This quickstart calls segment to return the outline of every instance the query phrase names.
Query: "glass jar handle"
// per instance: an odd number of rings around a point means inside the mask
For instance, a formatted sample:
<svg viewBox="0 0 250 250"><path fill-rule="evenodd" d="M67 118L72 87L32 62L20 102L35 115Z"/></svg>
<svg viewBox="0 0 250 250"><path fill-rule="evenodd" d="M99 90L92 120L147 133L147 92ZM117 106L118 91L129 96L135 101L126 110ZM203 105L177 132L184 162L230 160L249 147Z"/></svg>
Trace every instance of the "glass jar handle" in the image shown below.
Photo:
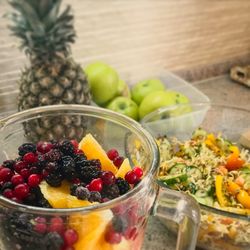
<svg viewBox="0 0 250 250"><path fill-rule="evenodd" d="M198 203L191 197L178 191L171 190L160 186L153 210L153 214L162 218L171 220L175 222L179 225L179 229L178 233L177 240L176 250L193 250L195 249L198 232L200 220L200 211Z"/></svg>

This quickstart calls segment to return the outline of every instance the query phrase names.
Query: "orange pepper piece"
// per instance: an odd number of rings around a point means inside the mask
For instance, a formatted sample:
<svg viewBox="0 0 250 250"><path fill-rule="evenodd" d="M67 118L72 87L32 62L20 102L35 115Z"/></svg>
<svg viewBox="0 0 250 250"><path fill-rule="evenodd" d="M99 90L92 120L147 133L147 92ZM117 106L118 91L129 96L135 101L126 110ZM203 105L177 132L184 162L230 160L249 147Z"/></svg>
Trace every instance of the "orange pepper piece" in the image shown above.
<svg viewBox="0 0 250 250"><path fill-rule="evenodd" d="M244 190L240 190L237 196L237 200L246 208L250 209L250 197L248 193Z"/></svg>
<svg viewBox="0 0 250 250"><path fill-rule="evenodd" d="M234 195L238 194L241 189L239 185L234 182L230 181L228 181L227 186L227 190L230 194Z"/></svg>
<svg viewBox="0 0 250 250"><path fill-rule="evenodd" d="M238 147L236 146L230 146L230 149L232 153L229 156L227 160L226 167L229 171L236 170L240 168L244 165L245 161L240 158L239 157L240 152Z"/></svg>

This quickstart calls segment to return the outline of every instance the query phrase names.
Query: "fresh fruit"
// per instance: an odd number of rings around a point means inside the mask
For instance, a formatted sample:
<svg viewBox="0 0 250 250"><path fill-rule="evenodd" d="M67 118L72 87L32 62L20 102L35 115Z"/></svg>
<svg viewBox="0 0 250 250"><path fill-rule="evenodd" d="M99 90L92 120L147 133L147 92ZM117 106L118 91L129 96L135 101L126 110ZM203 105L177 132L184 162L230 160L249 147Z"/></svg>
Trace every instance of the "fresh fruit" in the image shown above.
<svg viewBox="0 0 250 250"><path fill-rule="evenodd" d="M138 178L141 178L143 175L143 171L139 166L138 168L137 166L133 168L133 172L137 175Z"/></svg>
<svg viewBox="0 0 250 250"><path fill-rule="evenodd" d="M104 70L107 70L105 69L110 68L108 67L110 66L105 63L100 61L97 61L93 62L87 65L84 70L85 74L86 74L89 81L90 86L91 84L91 79L95 77L97 75Z"/></svg>
<svg viewBox="0 0 250 250"><path fill-rule="evenodd" d="M127 172L125 176L125 180L130 184L134 184L138 182L136 181L139 181L139 179L136 173L131 170L132 171Z"/></svg>
<svg viewBox="0 0 250 250"><path fill-rule="evenodd" d="M18 102L18 111L39 106L58 104L90 104L91 97L87 80L81 66L73 60L70 48L70 44L75 41L76 34L73 25L73 16L69 5L63 12L60 11L61 1L43 0L42 5L40 1L25 1L13 0L8 3L13 7L14 11L8 15L13 24L10 27L12 34L18 37L21 41L21 47L25 52L30 60L30 66L23 69L19 83L20 88ZM50 139L49 135L54 134L55 136L62 137L70 124L73 136L84 128L84 123L80 121L76 126L75 119L70 122L69 120L65 121L63 116L54 118L47 117L36 123L32 122L27 122L25 126L27 132L32 133L32 140L41 138L39 137ZM22 34L29 34L27 37Z"/></svg>
<svg viewBox="0 0 250 250"><path fill-rule="evenodd" d="M103 171L101 177L102 181L104 185L110 185L115 183L115 175L110 171ZM119 170L118 171L119 173Z"/></svg>
<svg viewBox="0 0 250 250"><path fill-rule="evenodd" d="M141 120L145 115L146 115L155 110L161 107L168 106L176 104L176 101L174 97L173 99L173 95L169 95L168 92L160 90L161 91L156 91L149 94L144 98L139 107L139 116Z"/></svg>
<svg viewBox="0 0 250 250"><path fill-rule="evenodd" d="M93 70L88 74L88 78L90 83L90 88L91 92L94 102L101 106L103 106L117 95L119 78L117 72L112 68L108 66L107 67L103 67L92 75L91 76L91 72L93 72Z"/></svg>
<svg viewBox="0 0 250 250"><path fill-rule="evenodd" d="M94 191L101 192L101 191L103 187L103 182L101 178L96 178L98 179L93 179L88 186L88 188L90 191Z"/></svg>
<svg viewBox="0 0 250 250"><path fill-rule="evenodd" d="M67 181L63 181L61 186L57 188L49 185L46 182L42 182L40 185L41 190L44 196L52 206L54 208L67 208L67 199L70 193L70 187L68 182Z"/></svg>
<svg viewBox="0 0 250 250"><path fill-rule="evenodd" d="M134 100L139 106L140 104L144 98L146 96L151 93L155 91L164 90L165 88L164 84L158 79L147 79L149 80L144 80L139 82L133 86L131 92L133 101Z"/></svg>
<svg viewBox="0 0 250 250"><path fill-rule="evenodd" d="M119 176L116 180L116 184L118 187L120 195L122 195L126 193L130 190L130 186L128 182L124 179L120 177Z"/></svg>
<svg viewBox="0 0 250 250"><path fill-rule="evenodd" d="M131 98L131 94L130 89L128 85L129 84L126 84L124 80L119 79L117 91L117 95L119 96L123 96L126 97Z"/></svg>
<svg viewBox="0 0 250 250"><path fill-rule="evenodd" d="M138 120L138 107L136 103L127 97L117 97L111 101L108 105L107 108L109 109L117 112L130 117L133 119Z"/></svg>
<svg viewBox="0 0 250 250"><path fill-rule="evenodd" d="M99 159L101 163L103 172L104 171L110 171L116 175L117 169L113 163L108 157L106 153L101 146L91 134L87 134L81 141L79 144L79 148L84 152L88 160L95 159Z"/></svg>
<svg viewBox="0 0 250 250"><path fill-rule="evenodd" d="M132 169L129 163L129 161L127 157L125 160L124 158L124 160L117 172L115 176L117 178L119 177L124 178L127 172L131 170Z"/></svg>
<svg viewBox="0 0 250 250"><path fill-rule="evenodd" d="M114 165L118 168L120 167L124 160L124 157L120 156L116 157L113 161Z"/></svg>
<svg viewBox="0 0 250 250"><path fill-rule="evenodd" d="M115 149L110 149L107 153L108 158L113 161L115 158L119 156L119 154L117 150Z"/></svg>

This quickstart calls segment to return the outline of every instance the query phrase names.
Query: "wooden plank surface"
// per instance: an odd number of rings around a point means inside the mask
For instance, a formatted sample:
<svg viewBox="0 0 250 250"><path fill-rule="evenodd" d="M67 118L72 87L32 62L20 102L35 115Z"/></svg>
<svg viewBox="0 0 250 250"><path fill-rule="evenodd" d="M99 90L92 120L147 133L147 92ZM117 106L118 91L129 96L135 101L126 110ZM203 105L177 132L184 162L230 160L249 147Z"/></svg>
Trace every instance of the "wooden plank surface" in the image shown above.
<svg viewBox="0 0 250 250"><path fill-rule="evenodd" d="M73 54L76 60L83 65L96 60L103 60L114 66L122 77L131 83L150 75L155 75L163 69L174 71L181 71L192 68L212 66L222 62L232 61L243 56L250 55L250 1L244 0L222 0L218 1L190 0L98 0L66 0L64 4L72 4L75 15L75 25L78 37L76 42L72 47ZM1 17L10 9L5 0L0 0L0 98L6 102L12 103L18 91L16 83L20 70L27 62L26 58L18 49L18 40L10 36L7 27L7 21ZM6 99L6 93L12 94Z"/></svg>

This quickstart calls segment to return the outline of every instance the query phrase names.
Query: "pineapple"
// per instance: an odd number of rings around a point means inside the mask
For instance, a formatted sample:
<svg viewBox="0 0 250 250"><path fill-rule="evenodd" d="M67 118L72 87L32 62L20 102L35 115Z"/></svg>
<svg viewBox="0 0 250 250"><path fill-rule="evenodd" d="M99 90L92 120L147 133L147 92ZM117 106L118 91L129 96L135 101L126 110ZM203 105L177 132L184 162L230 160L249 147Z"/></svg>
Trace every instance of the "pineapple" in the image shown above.
<svg viewBox="0 0 250 250"><path fill-rule="evenodd" d="M19 82L20 90L18 100L18 111L40 106L58 104L85 104L89 105L91 101L91 97L87 80L81 66L73 60L70 50L70 44L74 42L76 34L73 25L73 17L70 6L66 7L64 11L60 13L61 0L8 0L15 11L7 16L13 21L10 27L13 34L21 39L21 49L24 50L30 61L30 66L25 68L22 72ZM32 131L33 137L53 138L55 133L59 135L70 125L75 127L75 134L81 130L82 123L79 118L73 117L71 122L64 116L52 121L50 118L44 118L41 122L26 124L26 131L29 127L30 132ZM79 120L76 124L72 124L75 119Z"/></svg>

